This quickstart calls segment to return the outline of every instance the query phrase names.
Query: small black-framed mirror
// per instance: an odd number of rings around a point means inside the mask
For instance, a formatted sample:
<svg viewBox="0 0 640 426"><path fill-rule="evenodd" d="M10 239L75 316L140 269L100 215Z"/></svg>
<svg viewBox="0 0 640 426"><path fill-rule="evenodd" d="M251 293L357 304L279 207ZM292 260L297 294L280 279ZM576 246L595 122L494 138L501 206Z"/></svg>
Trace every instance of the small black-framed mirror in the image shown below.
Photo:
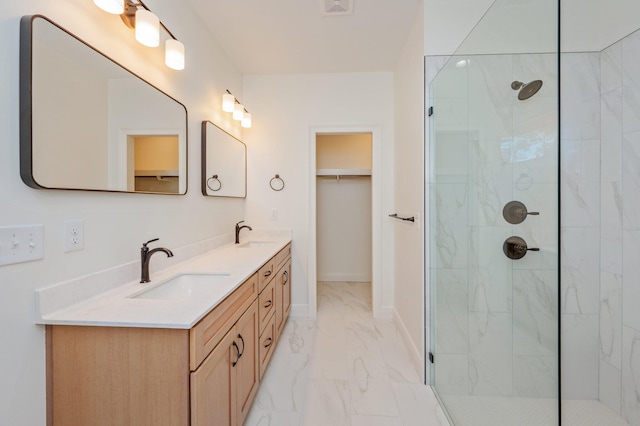
<svg viewBox="0 0 640 426"><path fill-rule="evenodd" d="M245 144L210 121L202 121L202 193L206 196L212 196L242 198L246 198L246 160L247 152Z"/></svg>
<svg viewBox="0 0 640 426"><path fill-rule="evenodd" d="M187 190L187 111L184 105L119 64L43 15L32 15L21 18L20 37L20 175L25 184L35 189L62 189L183 195Z"/></svg>

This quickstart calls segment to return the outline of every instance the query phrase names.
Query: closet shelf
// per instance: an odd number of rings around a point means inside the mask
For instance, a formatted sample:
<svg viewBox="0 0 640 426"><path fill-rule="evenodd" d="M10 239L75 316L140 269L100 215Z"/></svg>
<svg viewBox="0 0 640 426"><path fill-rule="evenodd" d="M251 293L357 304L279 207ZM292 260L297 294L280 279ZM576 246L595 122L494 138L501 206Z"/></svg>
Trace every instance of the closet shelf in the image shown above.
<svg viewBox="0 0 640 426"><path fill-rule="evenodd" d="M317 169L316 176L371 176L371 169Z"/></svg>

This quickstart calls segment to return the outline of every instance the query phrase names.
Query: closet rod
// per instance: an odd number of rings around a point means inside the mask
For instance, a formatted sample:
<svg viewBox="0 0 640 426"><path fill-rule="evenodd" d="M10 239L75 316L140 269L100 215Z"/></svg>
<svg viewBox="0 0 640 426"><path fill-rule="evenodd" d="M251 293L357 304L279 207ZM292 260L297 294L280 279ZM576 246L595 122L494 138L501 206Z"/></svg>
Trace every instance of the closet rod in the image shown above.
<svg viewBox="0 0 640 426"><path fill-rule="evenodd" d="M406 221L415 222L415 218L414 216L408 217L401 217L396 213L392 214L390 214L389 217L391 217L395 219Z"/></svg>
<svg viewBox="0 0 640 426"><path fill-rule="evenodd" d="M316 175L316 177L321 178L335 178L337 182L338 181L342 178L369 178L372 176L368 175L363 175L345 174L341 174L329 175L323 174L321 175Z"/></svg>

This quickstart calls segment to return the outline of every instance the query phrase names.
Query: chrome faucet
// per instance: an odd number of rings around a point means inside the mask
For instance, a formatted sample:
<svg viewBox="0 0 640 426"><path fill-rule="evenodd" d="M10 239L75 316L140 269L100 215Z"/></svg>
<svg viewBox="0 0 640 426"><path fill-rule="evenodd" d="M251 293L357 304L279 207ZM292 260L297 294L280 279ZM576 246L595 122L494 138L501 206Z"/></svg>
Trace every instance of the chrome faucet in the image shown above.
<svg viewBox="0 0 640 426"><path fill-rule="evenodd" d="M159 240L159 238L155 238L146 242L142 244L141 251L141 278L140 283L146 283L150 282L149 271L149 264L151 256L155 253L161 251L165 253L169 257L173 257L173 253L169 249L165 248L157 248L150 250L147 246L149 243L154 242Z"/></svg>
<svg viewBox="0 0 640 426"><path fill-rule="evenodd" d="M235 244L239 244L239 237L240 231L244 228L246 228L250 230L251 232L252 228L251 227L246 225L240 226L239 225L245 221L241 221L235 224Z"/></svg>

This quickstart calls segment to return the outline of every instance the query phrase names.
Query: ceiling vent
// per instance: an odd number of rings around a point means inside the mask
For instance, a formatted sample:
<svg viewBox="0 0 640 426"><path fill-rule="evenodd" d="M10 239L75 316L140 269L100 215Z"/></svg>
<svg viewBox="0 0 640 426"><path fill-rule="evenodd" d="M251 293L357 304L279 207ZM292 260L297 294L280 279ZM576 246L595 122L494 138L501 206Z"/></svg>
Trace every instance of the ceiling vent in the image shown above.
<svg viewBox="0 0 640 426"><path fill-rule="evenodd" d="M322 15L326 16L349 15L353 13L353 0L320 0L322 7Z"/></svg>

